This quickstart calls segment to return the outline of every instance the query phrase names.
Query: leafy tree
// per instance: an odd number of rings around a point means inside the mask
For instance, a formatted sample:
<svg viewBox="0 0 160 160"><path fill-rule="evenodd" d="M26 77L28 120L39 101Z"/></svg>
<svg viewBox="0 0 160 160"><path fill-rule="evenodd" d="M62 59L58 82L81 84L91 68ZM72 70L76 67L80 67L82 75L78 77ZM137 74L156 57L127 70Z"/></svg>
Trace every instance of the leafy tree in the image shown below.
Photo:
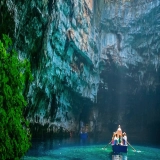
<svg viewBox="0 0 160 160"><path fill-rule="evenodd" d="M21 158L29 148L30 146L30 142L31 136L28 127L28 123L23 116L23 111L25 107L27 104L24 98L23 94L23 90L25 86L25 80L27 79L31 80L32 78L30 68L30 63L26 60L19 60L18 55L12 48L12 42L11 40L8 36L4 35L2 40L0 40L0 159L3 160L17 160Z"/></svg>

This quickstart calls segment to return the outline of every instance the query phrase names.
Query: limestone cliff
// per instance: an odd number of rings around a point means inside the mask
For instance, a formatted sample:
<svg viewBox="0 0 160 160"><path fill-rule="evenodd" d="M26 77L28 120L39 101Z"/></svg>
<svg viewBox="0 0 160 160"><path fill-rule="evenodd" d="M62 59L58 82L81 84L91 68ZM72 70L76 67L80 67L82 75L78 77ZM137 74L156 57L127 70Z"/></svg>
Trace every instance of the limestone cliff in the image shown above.
<svg viewBox="0 0 160 160"><path fill-rule="evenodd" d="M130 125L134 128L137 123L141 123L139 129L142 131L156 121L159 125L158 116L160 112L159 107L159 101L157 101L159 91L159 67L160 63L159 59L160 47L160 4L159 0L44 0L40 1L36 0L27 1L7 0L1 0L1 31L10 35L14 40L14 46L18 51L20 57L26 57L30 59L34 81L30 84L26 84L29 89L25 91L29 104L26 109L26 115L29 120L34 123L43 125L47 124L47 128L51 128L55 130L60 126L69 130L73 130L78 131L80 126L87 124L90 131L95 132L101 131L105 133L111 133L118 123L123 123L125 130ZM152 97L148 104L146 100L149 94ZM148 121L145 117L148 116L151 111L153 112ZM127 130L132 132L137 131L130 129ZM148 105L148 110L144 107ZM155 108L153 111L152 104ZM138 111L137 117L136 121L136 114Z"/></svg>
<svg viewBox="0 0 160 160"><path fill-rule="evenodd" d="M18 2L18 1L7 0L1 2L2 6L1 8L3 12L6 8L9 14L5 17L2 13L2 21L3 25L2 28L5 32L5 18L10 15L14 29L12 29L10 33L15 42L14 45L21 57L27 57L31 62L34 81L29 85L29 89L26 94L28 99L29 104L26 110L26 115L31 122L35 122L43 124L49 123L49 128L51 125L60 126L69 129L78 129L79 115L83 107L83 99L87 98L94 102L96 101L97 92L99 84L99 57L97 48L94 37L94 29L91 25L91 20L93 12L93 2L86 0L75 1L69 0L65 1L61 0L47 0L39 1L33 0L29 2L25 1Z"/></svg>
<svg viewBox="0 0 160 160"><path fill-rule="evenodd" d="M103 61L104 69L101 73L101 83L99 88L97 105L99 109L97 115L97 131L105 130L109 135L120 123L124 130L128 132L131 138L138 139L138 137L144 137L140 140L150 136L154 130L156 140L160 140L156 137L158 137L159 130L156 126L160 124L158 116L160 115L159 98L160 88L159 83L160 69L159 71L160 62L159 58L160 48L160 24L159 20L160 6L160 2L156 0L144 0L138 1L130 0L111 1L107 0L105 1L98 1L95 6L97 6L94 12L96 12L96 16L94 19L96 22L99 34L99 41L95 42L100 46L98 52L100 56L100 61Z"/></svg>

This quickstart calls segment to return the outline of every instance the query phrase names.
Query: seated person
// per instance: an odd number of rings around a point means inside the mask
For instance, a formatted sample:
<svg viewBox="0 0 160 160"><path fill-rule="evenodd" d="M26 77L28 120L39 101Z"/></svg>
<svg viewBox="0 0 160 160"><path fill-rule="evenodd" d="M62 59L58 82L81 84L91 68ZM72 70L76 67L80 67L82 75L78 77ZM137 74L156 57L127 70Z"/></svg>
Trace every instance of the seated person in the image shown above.
<svg viewBox="0 0 160 160"><path fill-rule="evenodd" d="M118 141L117 134L115 134L114 141L114 145L118 145Z"/></svg>
<svg viewBox="0 0 160 160"><path fill-rule="evenodd" d="M123 145L125 145L126 147L127 143L127 136L125 132L123 134Z"/></svg>
<svg viewBox="0 0 160 160"><path fill-rule="evenodd" d="M111 139L111 144L114 145L115 132L113 132L112 141Z"/></svg>

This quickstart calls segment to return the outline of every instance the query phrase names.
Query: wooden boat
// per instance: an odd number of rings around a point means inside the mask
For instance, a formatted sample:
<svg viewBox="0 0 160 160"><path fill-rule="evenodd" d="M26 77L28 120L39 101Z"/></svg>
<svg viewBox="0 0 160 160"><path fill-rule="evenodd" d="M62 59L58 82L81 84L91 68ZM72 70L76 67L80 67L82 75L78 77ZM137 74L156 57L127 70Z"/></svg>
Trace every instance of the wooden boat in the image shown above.
<svg viewBox="0 0 160 160"><path fill-rule="evenodd" d="M88 137L88 133L86 132L81 132L80 134L80 138L84 140L86 140Z"/></svg>
<svg viewBox="0 0 160 160"><path fill-rule="evenodd" d="M118 153L122 152L127 153L128 147L129 146L121 145L112 145L112 149L114 153Z"/></svg>
<svg viewBox="0 0 160 160"><path fill-rule="evenodd" d="M114 153L118 153L122 152L127 153L128 148L127 137L125 132L122 134L121 126L119 124L117 131L115 132L113 132L112 141L109 143L112 144L112 149Z"/></svg>

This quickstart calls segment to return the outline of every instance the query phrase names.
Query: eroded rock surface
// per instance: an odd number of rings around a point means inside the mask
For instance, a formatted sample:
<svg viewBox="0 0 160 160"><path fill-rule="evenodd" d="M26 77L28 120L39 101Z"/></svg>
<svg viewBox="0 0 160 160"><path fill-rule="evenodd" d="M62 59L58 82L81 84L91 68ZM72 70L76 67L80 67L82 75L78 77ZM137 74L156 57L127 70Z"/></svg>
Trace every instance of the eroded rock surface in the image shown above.
<svg viewBox="0 0 160 160"><path fill-rule="evenodd" d="M10 35L14 40L14 47L18 50L20 58L27 57L31 62L32 70L34 81L30 84L26 84L30 89L25 91L29 104L26 110L26 116L32 123L39 124L46 127L48 132L50 129L56 131L60 125L63 129L78 131L81 126L86 125L89 131L94 133L99 132L111 134L116 126L120 123L124 129L131 133L140 133L147 132L149 136L149 132L154 128L152 124L160 124L158 116L160 113L158 96L160 92L159 81L159 67L160 63L159 59L160 47L160 4L159 0L68 0L48 0L36 1L38 0L25 1L1 0L1 31ZM140 126L136 127L137 123ZM156 130L157 134L160 131Z"/></svg>

